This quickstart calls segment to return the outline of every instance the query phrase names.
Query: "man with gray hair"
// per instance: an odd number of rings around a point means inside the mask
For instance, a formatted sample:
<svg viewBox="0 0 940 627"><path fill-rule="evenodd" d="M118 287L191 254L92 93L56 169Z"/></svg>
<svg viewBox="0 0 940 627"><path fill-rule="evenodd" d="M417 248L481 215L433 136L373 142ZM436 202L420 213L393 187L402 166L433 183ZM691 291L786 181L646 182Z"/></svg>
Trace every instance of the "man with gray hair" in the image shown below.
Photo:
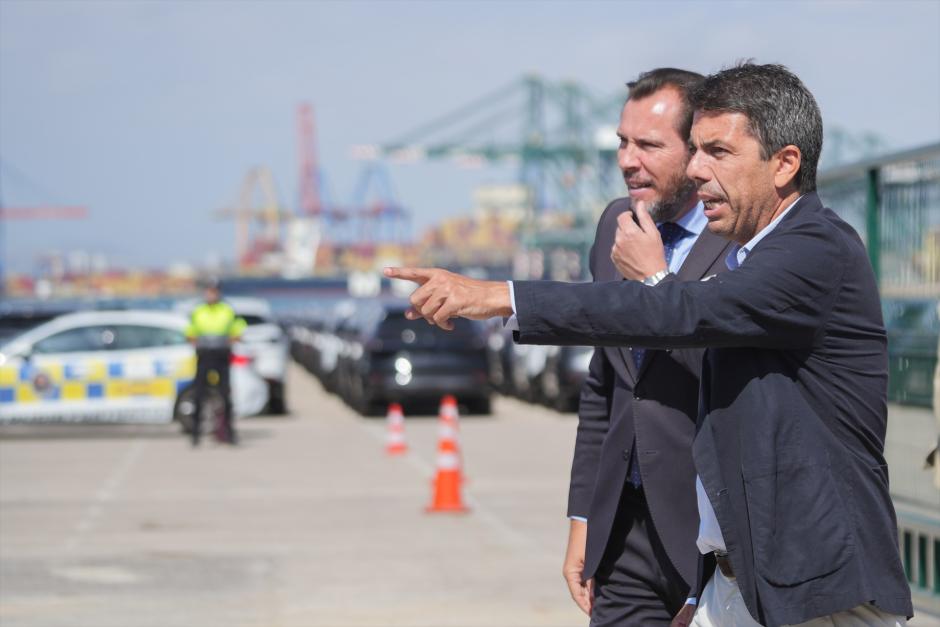
<svg viewBox="0 0 940 627"><path fill-rule="evenodd" d="M517 316L519 342L642 346L654 348L706 347L694 456L700 521L697 545L701 553L698 604L692 626L806 625L899 626L914 612L898 549L896 519L889 492L884 450L887 415L887 348L877 284L863 244L855 231L822 203L815 191L817 165L822 143L822 121L816 101L800 80L783 66L745 63L707 77L693 99L696 109L691 135L693 155L686 172L696 181L710 230L737 244L726 260L730 270L708 281L681 282L663 266L645 280L587 284L473 281L441 270L389 269L386 274L421 283L411 298L414 318L422 317L447 328L451 317ZM654 240L660 237L649 215L637 206L637 221L619 223L626 235Z"/></svg>

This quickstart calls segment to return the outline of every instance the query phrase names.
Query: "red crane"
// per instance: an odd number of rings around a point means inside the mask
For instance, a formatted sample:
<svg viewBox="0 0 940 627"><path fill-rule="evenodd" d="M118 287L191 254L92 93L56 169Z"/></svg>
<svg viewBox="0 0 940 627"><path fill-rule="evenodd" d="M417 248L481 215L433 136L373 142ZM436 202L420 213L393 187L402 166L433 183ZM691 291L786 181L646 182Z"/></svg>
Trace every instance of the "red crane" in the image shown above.
<svg viewBox="0 0 940 627"><path fill-rule="evenodd" d="M316 145L316 133L315 120L312 106L308 103L302 103L298 108L298 141L300 172L300 206L302 213L312 217L319 217L322 211L318 155Z"/></svg>

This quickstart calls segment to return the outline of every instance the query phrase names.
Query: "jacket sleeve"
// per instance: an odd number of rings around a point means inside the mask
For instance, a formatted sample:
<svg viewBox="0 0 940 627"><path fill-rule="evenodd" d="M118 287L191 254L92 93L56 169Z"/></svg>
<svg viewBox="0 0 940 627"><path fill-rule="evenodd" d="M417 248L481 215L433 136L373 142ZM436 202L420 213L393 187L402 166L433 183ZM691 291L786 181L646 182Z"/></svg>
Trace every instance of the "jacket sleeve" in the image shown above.
<svg viewBox="0 0 940 627"><path fill-rule="evenodd" d="M861 262L850 256L843 240L818 224L807 222L796 225L784 233L768 235L736 271L722 273L709 280L693 282L665 281L652 288L631 280L586 284L522 281L515 283L519 343L612 346L636 345L651 348L731 347L806 348L813 346L839 290L847 263Z"/></svg>
<svg viewBox="0 0 940 627"><path fill-rule="evenodd" d="M602 349L595 349L590 364L588 373L580 394L578 414L579 418L574 454L572 463L567 515L587 518L592 498L599 466L602 445L608 429L614 372Z"/></svg>

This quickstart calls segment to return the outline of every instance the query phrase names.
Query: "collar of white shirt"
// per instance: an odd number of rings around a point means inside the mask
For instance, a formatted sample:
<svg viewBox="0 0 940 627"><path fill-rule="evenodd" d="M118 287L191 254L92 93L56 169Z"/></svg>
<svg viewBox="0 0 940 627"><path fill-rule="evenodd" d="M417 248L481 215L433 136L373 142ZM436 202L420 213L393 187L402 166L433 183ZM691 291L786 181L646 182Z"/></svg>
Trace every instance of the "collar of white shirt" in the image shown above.
<svg viewBox="0 0 940 627"><path fill-rule="evenodd" d="M729 269L733 270L742 265L749 254L760 241L772 232L787 214L803 196L801 195L792 203L778 216L769 224L760 231L750 240L746 244L734 246L729 252L726 258L726 264Z"/></svg>

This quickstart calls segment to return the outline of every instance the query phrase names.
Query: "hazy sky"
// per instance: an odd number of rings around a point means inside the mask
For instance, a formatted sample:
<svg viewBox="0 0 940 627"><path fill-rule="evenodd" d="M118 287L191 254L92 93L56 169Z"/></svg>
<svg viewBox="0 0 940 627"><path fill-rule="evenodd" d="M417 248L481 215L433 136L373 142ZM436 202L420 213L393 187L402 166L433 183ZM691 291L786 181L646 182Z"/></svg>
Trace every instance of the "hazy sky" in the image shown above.
<svg viewBox="0 0 940 627"><path fill-rule="evenodd" d="M282 198L293 206L297 196L296 105L306 99L316 106L321 160L334 198L348 204L361 163L349 159L350 145L387 140L531 71L553 80L574 79L601 93L610 93L645 69L669 64L709 73L744 57L789 65L815 93L827 124L879 133L896 149L940 140L940 4L937 0L874 2L849 1L809 2L337 2L0 0L0 191L4 205L78 204L90 207L91 219L73 223L6 222L3 231L9 266L29 270L36 255L51 249L101 251L120 264L161 265L175 259L203 262L209 253L233 257L234 226L211 218L212 210L232 202L249 167L263 163L273 170ZM400 201L413 210L418 227L469 209L474 184L511 180L513 169L462 170L443 164L392 166L391 172Z"/></svg>

